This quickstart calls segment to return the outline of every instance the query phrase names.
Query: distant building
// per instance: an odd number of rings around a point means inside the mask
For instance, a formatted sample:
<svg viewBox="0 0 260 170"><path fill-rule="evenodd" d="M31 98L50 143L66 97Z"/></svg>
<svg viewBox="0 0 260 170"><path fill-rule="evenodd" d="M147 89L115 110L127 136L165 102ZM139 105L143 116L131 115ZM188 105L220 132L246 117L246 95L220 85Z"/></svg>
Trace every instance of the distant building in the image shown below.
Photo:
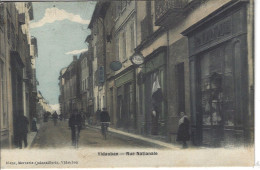
<svg viewBox="0 0 260 170"><path fill-rule="evenodd" d="M94 86L95 81L94 80L93 63L93 49L91 43L92 37L90 34L86 39L86 41L84 41L89 43L88 47L87 60L87 70L88 68L87 81L87 113L89 117L89 122L92 123L96 120L95 114L94 103L95 105Z"/></svg>
<svg viewBox="0 0 260 170"><path fill-rule="evenodd" d="M83 113L87 114L87 102L88 104L87 98L88 88L89 84L88 83L89 69L87 63L87 58L88 52L83 52L85 53L81 53L79 57L79 63L80 69L79 74L80 88L81 104L80 109Z"/></svg>
<svg viewBox="0 0 260 170"><path fill-rule="evenodd" d="M63 113L67 116L69 116L76 108L79 112L81 108L80 87L80 86L79 65L79 60L78 60L76 55L74 55L73 58L73 60L64 73L65 74L62 74L60 78L64 78L64 92L63 105L66 107L63 109Z"/></svg>
<svg viewBox="0 0 260 170"><path fill-rule="evenodd" d="M66 72L67 68L66 66L65 68L61 69L59 79L59 87L60 93L59 97L60 113L64 115L66 118L65 113L66 115L65 109L66 111L66 106L64 100L65 91L64 87L65 83L65 79L66 78L62 77L65 72Z"/></svg>
<svg viewBox="0 0 260 170"><path fill-rule="evenodd" d="M40 91L38 91L37 95L38 101L36 105L36 109L37 115L36 117L38 121L43 121L43 117L44 113L48 112L52 113L53 111L46 99L43 97Z"/></svg>

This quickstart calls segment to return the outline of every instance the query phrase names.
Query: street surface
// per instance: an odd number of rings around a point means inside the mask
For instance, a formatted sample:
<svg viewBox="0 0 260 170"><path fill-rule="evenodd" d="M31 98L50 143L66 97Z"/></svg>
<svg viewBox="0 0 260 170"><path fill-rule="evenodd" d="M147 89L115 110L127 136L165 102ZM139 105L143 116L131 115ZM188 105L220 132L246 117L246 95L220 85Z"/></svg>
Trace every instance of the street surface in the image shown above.
<svg viewBox="0 0 260 170"><path fill-rule="evenodd" d="M155 148L155 146L151 144L146 142L136 141L134 139L113 134L109 133L106 140L104 140L99 129L89 128L91 127L85 127L87 128L81 130L80 135L79 143L79 147L102 147L107 148L111 147L122 148ZM55 127L52 120L47 121L49 122L43 122L41 127L33 143L32 144L31 148L73 148L71 140L71 131L69 127L68 126L68 121L58 121L57 125Z"/></svg>

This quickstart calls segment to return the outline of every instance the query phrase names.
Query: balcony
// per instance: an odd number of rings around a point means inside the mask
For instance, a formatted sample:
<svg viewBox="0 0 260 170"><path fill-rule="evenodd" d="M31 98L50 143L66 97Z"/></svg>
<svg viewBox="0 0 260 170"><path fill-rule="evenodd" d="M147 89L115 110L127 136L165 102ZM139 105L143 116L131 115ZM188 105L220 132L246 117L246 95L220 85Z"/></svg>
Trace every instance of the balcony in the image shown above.
<svg viewBox="0 0 260 170"><path fill-rule="evenodd" d="M181 19L183 15L184 8L188 3L192 1L193 0L158 0L160 1L155 1L155 24L158 26L164 26L177 21Z"/></svg>

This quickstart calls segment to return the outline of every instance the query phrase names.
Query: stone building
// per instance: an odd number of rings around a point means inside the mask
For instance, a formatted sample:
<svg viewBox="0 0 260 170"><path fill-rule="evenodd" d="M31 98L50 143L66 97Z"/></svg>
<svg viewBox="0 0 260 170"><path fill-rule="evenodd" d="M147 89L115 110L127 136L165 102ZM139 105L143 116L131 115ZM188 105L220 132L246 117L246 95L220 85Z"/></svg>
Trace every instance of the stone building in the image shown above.
<svg viewBox="0 0 260 170"><path fill-rule="evenodd" d="M89 122L89 123L93 124L92 123L96 122L95 109L95 105L94 100L95 102L94 93L94 82L95 84L94 77L94 73L93 68L97 66L96 63L93 62L94 57L93 56L92 38L92 37L90 34L86 39L85 42L88 43L88 50L86 58L86 68L88 69L88 73L86 74L87 78L87 83L86 81L87 89L87 111L86 111L88 116Z"/></svg>
<svg viewBox="0 0 260 170"><path fill-rule="evenodd" d="M142 110L139 114L144 113L144 132L153 134L153 128L156 129L159 136L165 136L166 141L175 142L180 112L186 112L191 120L191 140L193 144L198 145L212 146L235 145L250 141L252 142L253 132L253 33L253 1L235 1L225 0L217 1L211 0L207 1L191 0L164 0L162 1L138 1L137 10L137 45L136 52L141 53L145 58L144 64L142 69L138 68L138 74L141 79L141 84L137 88L139 92L139 103L143 104ZM161 101L155 105L159 112L157 124L153 124L153 115L151 115L153 102L151 95L153 86L151 82L155 82L158 77L162 92L163 97ZM242 102L243 99L248 102ZM148 125L151 120L151 126Z"/></svg>
<svg viewBox="0 0 260 170"><path fill-rule="evenodd" d="M108 1L104 2L98 2L93 13L92 18L88 27L91 31L91 36L89 41L89 46L92 52L93 62L93 86L94 104L94 108L95 114L94 116L95 120L95 124L98 120L100 116L96 115L97 111L103 109L101 108L106 107L105 90L105 83L106 57L106 23L104 20L105 15L108 8L110 4Z"/></svg>
<svg viewBox="0 0 260 170"><path fill-rule="evenodd" d="M67 68L66 66L65 68L61 69L59 79L59 87L60 93L59 97L60 113L66 118L70 115L65 115L66 105L64 101L65 100L64 96L65 98L65 91L64 87L65 83L65 79L66 78L62 77L65 72L66 72Z"/></svg>
<svg viewBox="0 0 260 170"><path fill-rule="evenodd" d="M42 122L43 120L44 113L48 112L52 113L53 111L48 102L43 96L39 90L37 93L37 97L38 101L36 105L37 119L38 122Z"/></svg>
<svg viewBox="0 0 260 170"><path fill-rule="evenodd" d="M61 71L61 75L60 79L64 78L64 82L63 89L64 87L63 105L61 102L60 104L65 106L65 107L62 114L64 114L66 118L67 117L76 109L80 111L81 107L80 88L80 81L79 70L80 72L79 60L78 60L76 55L74 55L73 58L73 60L67 68L63 75Z"/></svg>
<svg viewBox="0 0 260 170"><path fill-rule="evenodd" d="M253 21L254 17L253 8L253 1L232 1L225 0L217 2L209 1L194 7L194 10L187 14L184 22L178 26L173 34L180 33L188 39L190 79L191 109L192 131L192 139L195 144L211 146L234 145L244 143L253 143L254 121L253 100L254 92L253 63L254 59L253 52L254 47L253 44ZM191 20L190 16L197 16L197 18Z"/></svg>
<svg viewBox="0 0 260 170"><path fill-rule="evenodd" d="M0 101L1 107L0 111L1 119L1 143L2 147L13 147L17 143L16 124L16 119L19 114L23 114L28 117L30 123L31 125L31 120L36 111L36 95L32 98L32 93L36 94L36 83L36 78L32 76L32 70L36 68L31 64L37 55L37 44L35 38L35 43L31 43L31 37L29 31L29 23L33 18L33 10L31 2L22 2L18 3L6 2L4 3L0 3L0 18L1 22L0 27L0 36L1 60L0 58L1 80L0 91L1 97ZM33 54L31 47L36 51Z"/></svg>
<svg viewBox="0 0 260 170"><path fill-rule="evenodd" d="M94 47L94 63L96 55L97 57L104 56L97 59L98 69L104 67L104 79L103 77L99 77L100 84L93 87L102 89L102 92L97 95L93 94L102 101L97 103L98 108L107 107L111 117L111 125L120 128L128 130L130 129L134 131L136 127L136 118L134 102L135 94L134 71L131 63L129 59L134 52L135 44L135 11L136 1L107 1L97 3L89 28L91 29L93 38L92 45L96 44L97 45L103 46L97 49L103 49L104 54L100 55L95 52L96 47ZM110 68L111 63L116 61L123 63L123 68L117 71ZM103 70L98 70L99 76L103 76L102 74ZM97 33L95 23L99 28L100 32ZM96 40L100 40L100 42L96 42ZM101 22L101 24L97 24Z"/></svg>
<svg viewBox="0 0 260 170"><path fill-rule="evenodd" d="M254 47L253 40L254 0L161 0L159 1L101 1L97 4L90 23L91 35L89 43L93 52L93 66L97 82L94 86L95 110L99 109L104 106L108 108L111 118L111 125L114 127L169 142L175 143L181 111L187 113L191 123L191 142L195 145L200 145L213 147L226 146L232 146L240 144L253 143L254 125L254 65ZM116 62L117 69L112 68Z"/></svg>
<svg viewBox="0 0 260 170"><path fill-rule="evenodd" d="M88 86L87 81L89 73L89 71L87 65L87 52L83 52L85 53L81 53L79 57L79 61L80 69L79 73L80 89L81 105L80 107L82 112L84 112L86 115L87 109L87 90Z"/></svg>

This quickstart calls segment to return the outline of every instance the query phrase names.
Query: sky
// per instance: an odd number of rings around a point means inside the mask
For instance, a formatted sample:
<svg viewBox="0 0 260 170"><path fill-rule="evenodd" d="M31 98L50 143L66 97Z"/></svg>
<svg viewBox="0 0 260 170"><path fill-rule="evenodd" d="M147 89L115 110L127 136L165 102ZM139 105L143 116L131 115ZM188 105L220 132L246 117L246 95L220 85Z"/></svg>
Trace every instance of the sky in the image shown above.
<svg viewBox="0 0 260 170"><path fill-rule="evenodd" d="M59 74L61 69L69 65L72 61L74 55L78 55L87 50L87 44L83 42L90 33L88 26L95 6L95 2L34 2L33 5L34 19L30 23L30 30L31 36L37 37L38 49L38 57L36 60L36 76L39 83L38 89L46 100L52 105L57 105L58 103L59 90L58 81Z"/></svg>

